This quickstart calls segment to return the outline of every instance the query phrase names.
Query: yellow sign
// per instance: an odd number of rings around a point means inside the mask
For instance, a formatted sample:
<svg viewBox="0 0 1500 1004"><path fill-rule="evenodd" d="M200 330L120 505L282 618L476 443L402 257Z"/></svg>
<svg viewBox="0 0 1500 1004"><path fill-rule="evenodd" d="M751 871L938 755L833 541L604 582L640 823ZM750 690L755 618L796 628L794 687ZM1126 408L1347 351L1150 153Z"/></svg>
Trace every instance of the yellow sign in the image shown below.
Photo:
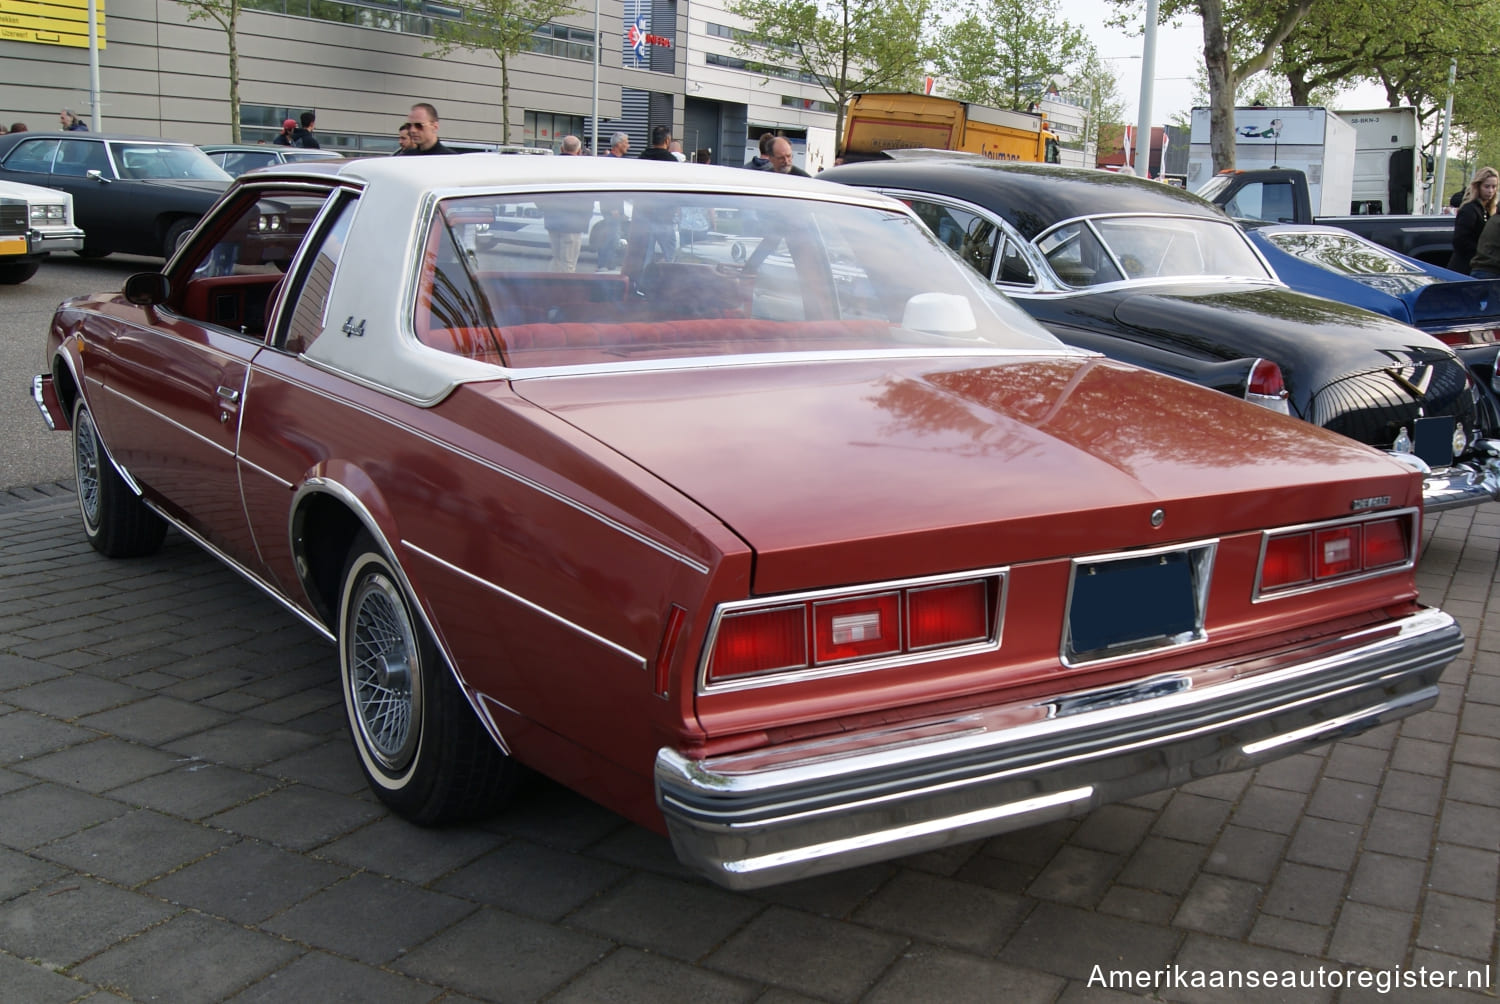
<svg viewBox="0 0 1500 1004"><path fill-rule="evenodd" d="M25 255L28 250L26 237L20 237L0 237L0 255Z"/></svg>
<svg viewBox="0 0 1500 1004"><path fill-rule="evenodd" d="M0 39L87 48L88 44L88 0L0 0ZM105 35L104 0L97 0L96 6L99 48L105 48Z"/></svg>

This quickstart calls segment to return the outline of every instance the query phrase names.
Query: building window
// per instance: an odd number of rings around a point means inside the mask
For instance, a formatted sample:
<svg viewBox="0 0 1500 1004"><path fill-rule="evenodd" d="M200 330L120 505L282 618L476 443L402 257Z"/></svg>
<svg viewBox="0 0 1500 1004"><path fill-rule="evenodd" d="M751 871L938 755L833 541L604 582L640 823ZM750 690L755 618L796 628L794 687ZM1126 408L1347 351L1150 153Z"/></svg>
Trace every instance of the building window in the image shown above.
<svg viewBox="0 0 1500 1004"><path fill-rule="evenodd" d="M434 35L434 21L456 21L462 19L463 6L419 0L280 0L240 0L243 8L430 37ZM591 60L595 51L592 30L550 23L534 31L527 51L540 54L579 60Z"/></svg>
<svg viewBox="0 0 1500 1004"><path fill-rule="evenodd" d="M837 114L837 106L833 103L821 100L790 95L781 95L781 106L797 109L822 112L833 114Z"/></svg>
<svg viewBox="0 0 1500 1004"><path fill-rule="evenodd" d="M526 111L524 115L524 144L528 146L549 149L555 153L560 152L561 138L570 134L577 136L587 142L585 135L585 118L544 112Z"/></svg>

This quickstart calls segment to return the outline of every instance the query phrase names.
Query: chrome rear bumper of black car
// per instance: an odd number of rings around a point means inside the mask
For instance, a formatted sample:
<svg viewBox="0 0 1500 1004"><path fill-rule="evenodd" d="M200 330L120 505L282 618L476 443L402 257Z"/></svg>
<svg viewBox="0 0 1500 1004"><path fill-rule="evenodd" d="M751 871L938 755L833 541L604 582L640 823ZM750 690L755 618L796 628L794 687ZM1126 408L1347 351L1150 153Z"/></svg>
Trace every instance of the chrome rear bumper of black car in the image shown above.
<svg viewBox="0 0 1500 1004"><path fill-rule="evenodd" d="M657 798L680 860L725 886L744 889L773 884L1018 829L1210 775L1249 767L1404 717L1435 703L1439 673L1462 650L1462 635L1451 616L1429 608L1375 628L1330 637L1252 659L1207 665L1101 690L1080 692L743 753L692 761L665 747L658 754L655 772Z"/></svg>
<svg viewBox="0 0 1500 1004"><path fill-rule="evenodd" d="M1410 453L1387 452L1395 459L1420 471L1423 476L1423 510L1430 513L1500 500L1500 441L1482 440L1463 458L1443 467L1431 467Z"/></svg>

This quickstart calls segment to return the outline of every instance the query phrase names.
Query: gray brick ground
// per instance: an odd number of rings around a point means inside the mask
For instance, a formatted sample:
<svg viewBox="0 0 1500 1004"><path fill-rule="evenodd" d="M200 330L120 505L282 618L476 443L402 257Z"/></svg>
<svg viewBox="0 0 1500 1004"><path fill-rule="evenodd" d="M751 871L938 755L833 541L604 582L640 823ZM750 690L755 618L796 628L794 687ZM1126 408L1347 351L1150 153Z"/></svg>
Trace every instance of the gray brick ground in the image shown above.
<svg viewBox="0 0 1500 1004"><path fill-rule="evenodd" d="M1252 771L1209 779L1019 833L751 893L728 893L685 872L664 840L551 783L527 779L512 809L481 825L428 832L393 819L367 791L344 734L333 656L327 644L176 535L150 559L108 563L81 541L72 495L57 487L0 495L0 1001L334 1002L622 1002L704 1004L1111 1002L1136 998L1100 974L1126 971L1159 981L1145 993L1169 1001L1377 1001L1399 997L1325 986L1255 992L1160 984L1171 973L1274 970L1306 977L1426 966L1452 973L1459 987L1418 991L1422 1002L1494 1000L1494 986L1465 985L1496 971L1496 886L1500 879L1500 629L1500 504L1430 518L1420 580L1426 598L1464 620L1470 644L1444 677L1439 707L1416 718Z"/></svg>

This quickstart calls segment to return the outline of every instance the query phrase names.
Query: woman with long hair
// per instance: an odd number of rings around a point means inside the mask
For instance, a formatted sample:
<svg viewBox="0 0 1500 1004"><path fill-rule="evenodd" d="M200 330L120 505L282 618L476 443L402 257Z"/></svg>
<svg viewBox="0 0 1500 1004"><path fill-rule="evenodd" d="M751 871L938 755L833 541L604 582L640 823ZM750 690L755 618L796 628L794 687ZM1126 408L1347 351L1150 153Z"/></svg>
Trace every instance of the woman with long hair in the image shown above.
<svg viewBox="0 0 1500 1004"><path fill-rule="evenodd" d="M1497 195L1500 191L1500 174L1494 167L1479 168L1469 184L1455 218L1452 254L1446 266L1451 270L1469 274L1470 263L1485 225L1497 209Z"/></svg>

